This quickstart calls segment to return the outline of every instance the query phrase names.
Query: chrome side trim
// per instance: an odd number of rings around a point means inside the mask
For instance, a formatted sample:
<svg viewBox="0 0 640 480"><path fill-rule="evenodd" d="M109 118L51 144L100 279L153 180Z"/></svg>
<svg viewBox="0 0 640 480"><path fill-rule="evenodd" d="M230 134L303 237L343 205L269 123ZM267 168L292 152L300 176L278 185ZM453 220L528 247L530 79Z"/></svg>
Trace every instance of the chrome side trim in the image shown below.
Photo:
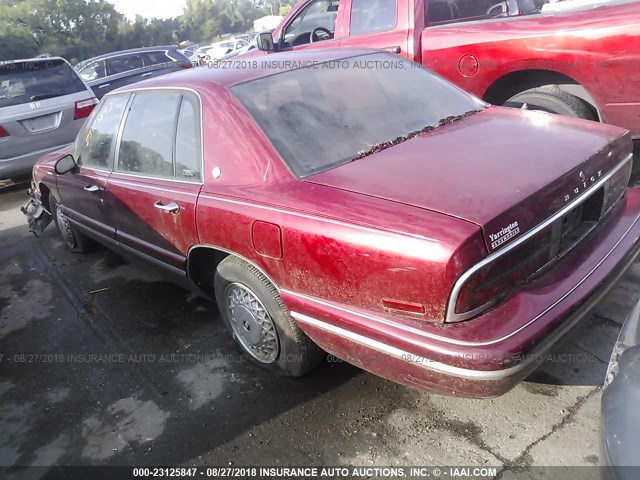
<svg viewBox="0 0 640 480"><path fill-rule="evenodd" d="M165 188L158 186L153 186L142 183L137 183L119 179L119 178L111 176L109 179L109 183L114 184L119 184L131 186L142 187L146 189L155 190L163 192L167 192L194 197L198 197L198 194L184 191L173 190L169 188ZM122 172L112 172L112 174L118 175L122 175ZM186 184L195 185L199 185L194 183L188 183ZM155 180L163 180L156 177Z"/></svg>
<svg viewBox="0 0 640 480"><path fill-rule="evenodd" d="M474 346L478 347L496 344L506 340L524 330L559 304L568 296L580 287L608 258L634 227L640 220L640 214L638 214L629 227L607 254L572 288L555 302L522 326L506 335L498 338L482 342L472 342L453 339L430 333L413 327L372 315L362 313L302 294L284 289L281 289L282 293L304 299L308 301L322 305L375 322L400 329L416 335L450 344L464 346Z"/></svg>
<svg viewBox="0 0 640 480"><path fill-rule="evenodd" d="M212 200L260 209L282 214L294 216L307 219L319 221L335 225L347 227L362 230L367 232L392 236L396 238L413 238L430 242L439 243L434 239L420 235L400 232L391 230L384 230L366 226L325 217L318 216L271 206L262 204L250 203L245 201L211 195L207 193L201 193L199 198L204 198Z"/></svg>
<svg viewBox="0 0 640 480"><path fill-rule="evenodd" d="M631 153L620 162L611 170L599 180L586 190L583 194L522 236L501 249L489 255L461 275L455 283L451 292L447 306L445 318L445 323L454 323L469 319L479 314L483 310L493 305L493 301L467 312L456 314L455 309L459 294L467 280L478 271L515 248L519 246L575 208L585 202L593 195L614 175L632 159L633 154Z"/></svg>
<svg viewBox="0 0 640 480"><path fill-rule="evenodd" d="M402 361L415 364L425 369L452 376L473 380L489 381L496 380L500 380L514 375L529 365L532 360L526 361L506 369L491 371L487 371L467 369L446 364L424 357L404 351L400 349L370 338L318 320L297 312L291 312L291 314L297 321L336 335Z"/></svg>

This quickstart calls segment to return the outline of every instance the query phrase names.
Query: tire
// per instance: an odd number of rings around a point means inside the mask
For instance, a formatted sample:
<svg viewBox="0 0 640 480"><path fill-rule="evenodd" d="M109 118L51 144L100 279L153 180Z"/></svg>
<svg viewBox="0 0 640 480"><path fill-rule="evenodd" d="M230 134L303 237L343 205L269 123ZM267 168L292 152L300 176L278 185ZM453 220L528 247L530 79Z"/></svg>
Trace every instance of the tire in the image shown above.
<svg viewBox="0 0 640 480"><path fill-rule="evenodd" d="M581 99L562 90L556 86L545 86L526 90L515 95L505 102L505 106L520 108L523 104L527 104L528 110L538 110L583 119L598 121L598 117L587 103Z"/></svg>
<svg viewBox="0 0 640 480"><path fill-rule="evenodd" d="M302 332L287 311L274 285L258 270L243 260L232 255L225 258L216 268L214 288L216 300L223 320L238 345L251 361L262 368L278 375L293 377L299 377L311 371L323 361L325 353Z"/></svg>
<svg viewBox="0 0 640 480"><path fill-rule="evenodd" d="M53 219L56 226L66 248L75 253L85 253L90 251L93 243L91 239L81 232L69 222L68 218L59 210L60 203L53 193L50 193L49 198L49 203Z"/></svg>

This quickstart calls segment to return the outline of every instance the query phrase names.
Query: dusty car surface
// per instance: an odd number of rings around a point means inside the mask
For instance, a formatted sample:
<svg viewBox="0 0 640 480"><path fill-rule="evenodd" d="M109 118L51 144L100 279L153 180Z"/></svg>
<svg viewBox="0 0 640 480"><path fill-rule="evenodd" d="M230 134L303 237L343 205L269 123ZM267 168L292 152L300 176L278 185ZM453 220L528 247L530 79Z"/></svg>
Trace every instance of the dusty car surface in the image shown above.
<svg viewBox="0 0 640 480"><path fill-rule="evenodd" d="M278 63L247 69L195 69L107 94L81 132L74 146L43 158L34 168L32 212L40 205L51 213L69 249L86 250L91 239L146 260L215 298L237 343L256 363L279 374L298 376L310 371L323 357L323 350L393 381L446 394L483 397L503 394L536 366L542 354L578 323L629 265L640 249L640 192L626 189L631 169L631 141L628 130L545 113L490 106L421 67L390 53L342 49L277 54ZM34 230L45 227L48 213L27 215Z"/></svg>
<svg viewBox="0 0 640 480"><path fill-rule="evenodd" d="M64 59L57 57L41 58L0 62L0 180L9 179L16 180L29 175L37 159L46 153L57 150L73 142L80 129L98 101L92 92Z"/></svg>

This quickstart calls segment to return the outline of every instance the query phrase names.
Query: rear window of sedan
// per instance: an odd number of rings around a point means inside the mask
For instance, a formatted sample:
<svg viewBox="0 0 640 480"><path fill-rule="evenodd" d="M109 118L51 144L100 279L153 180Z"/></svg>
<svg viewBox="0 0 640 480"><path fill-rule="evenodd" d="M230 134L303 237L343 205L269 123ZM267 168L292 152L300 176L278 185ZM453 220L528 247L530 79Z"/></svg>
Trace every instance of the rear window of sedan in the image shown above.
<svg viewBox="0 0 640 480"><path fill-rule="evenodd" d="M60 59L41 60L0 63L0 108L18 105L36 101L78 93L87 89L76 73L66 62Z"/></svg>
<svg viewBox="0 0 640 480"><path fill-rule="evenodd" d="M269 139L273 146L290 169L298 178L303 178L361 158L378 145L401 139L449 118L481 110L484 104L420 66L395 55L380 53L366 55L314 64L235 85L230 90L237 97Z"/></svg>

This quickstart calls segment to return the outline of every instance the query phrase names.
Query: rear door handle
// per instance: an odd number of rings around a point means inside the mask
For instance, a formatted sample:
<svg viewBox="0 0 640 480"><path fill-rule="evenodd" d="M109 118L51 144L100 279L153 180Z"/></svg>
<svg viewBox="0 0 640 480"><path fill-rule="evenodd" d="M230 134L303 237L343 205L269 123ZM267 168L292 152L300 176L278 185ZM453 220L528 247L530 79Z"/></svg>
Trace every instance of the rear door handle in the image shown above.
<svg viewBox="0 0 640 480"><path fill-rule="evenodd" d="M109 84L111 83L106 83L108 84L103 84L98 86L99 89L105 88L111 85Z"/></svg>
<svg viewBox="0 0 640 480"><path fill-rule="evenodd" d="M174 202L171 202L165 205L163 204L159 201L157 201L154 205L154 207L158 209L164 211L162 212L177 214L180 210L180 206Z"/></svg>
<svg viewBox="0 0 640 480"><path fill-rule="evenodd" d="M84 188L85 191L90 192L96 192L100 190L100 187L99 187L95 185L85 185Z"/></svg>
<svg viewBox="0 0 640 480"><path fill-rule="evenodd" d="M153 74L155 72L147 72L149 73L145 73L141 75L141 77L145 77Z"/></svg>
<svg viewBox="0 0 640 480"><path fill-rule="evenodd" d="M401 52L401 47L399 46L393 46L383 49L385 50L395 54L400 54Z"/></svg>

